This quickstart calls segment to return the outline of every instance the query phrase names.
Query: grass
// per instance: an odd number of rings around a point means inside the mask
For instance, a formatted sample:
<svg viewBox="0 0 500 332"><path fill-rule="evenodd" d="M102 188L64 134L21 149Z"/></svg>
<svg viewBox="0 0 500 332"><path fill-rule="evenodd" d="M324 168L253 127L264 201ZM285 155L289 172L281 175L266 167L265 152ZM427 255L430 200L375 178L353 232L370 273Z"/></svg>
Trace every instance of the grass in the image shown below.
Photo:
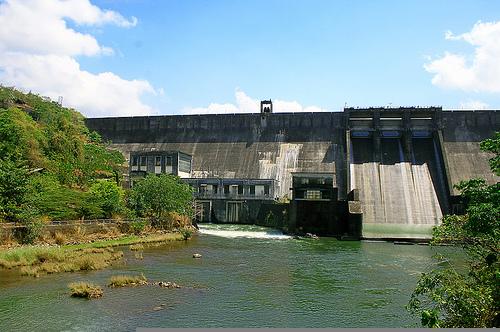
<svg viewBox="0 0 500 332"><path fill-rule="evenodd" d="M144 249L144 245L139 243L139 244L130 245L130 247L129 247L131 251L137 251L142 250Z"/></svg>
<svg viewBox="0 0 500 332"><path fill-rule="evenodd" d="M90 248L82 250L72 251L62 250L58 252L42 252L37 256L38 260L29 265L21 267L21 274L23 275L37 277L45 273L49 274L53 273L66 272L85 271L102 269L108 266L114 261L121 258L123 256L123 252L119 251L115 251L111 248Z"/></svg>
<svg viewBox="0 0 500 332"><path fill-rule="evenodd" d="M165 234L155 234L144 236L132 235L128 235L118 239L107 240L97 241L91 243L87 243L72 245L70 246L76 249L87 248L101 248L119 246L132 245L142 243L146 243L165 242L183 240L183 235L180 233L167 233ZM0 256L1 259L1 253Z"/></svg>
<svg viewBox="0 0 500 332"><path fill-rule="evenodd" d="M102 297L103 293L102 287L85 282L76 282L74 283L69 284L69 287L71 291L71 296L74 297L86 298L89 299Z"/></svg>
<svg viewBox="0 0 500 332"><path fill-rule="evenodd" d="M21 267L21 274L29 276L38 276L45 273L72 272L83 270L93 270L102 269L108 266L115 260L119 259L123 256L123 252L119 251L115 251L110 247L129 245L137 245L141 243L159 243L179 240L183 240L183 235L180 233L169 233L165 234L154 234L146 236L129 235L119 239L105 240L88 243L65 245L59 247L53 246L24 246L0 251L0 267L11 269L12 268Z"/></svg>
<svg viewBox="0 0 500 332"><path fill-rule="evenodd" d="M122 275L112 276L108 285L110 287L119 287L132 286L143 285L147 284L147 280L145 276L142 273L140 276L136 276Z"/></svg>

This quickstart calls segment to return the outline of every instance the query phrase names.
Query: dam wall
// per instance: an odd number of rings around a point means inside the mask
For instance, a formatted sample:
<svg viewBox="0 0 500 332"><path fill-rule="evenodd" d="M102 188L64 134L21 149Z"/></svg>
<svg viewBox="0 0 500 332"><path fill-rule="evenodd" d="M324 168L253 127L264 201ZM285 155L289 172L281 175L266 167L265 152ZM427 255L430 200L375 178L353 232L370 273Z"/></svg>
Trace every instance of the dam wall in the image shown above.
<svg viewBox="0 0 500 332"><path fill-rule="evenodd" d="M130 151L177 150L193 155L193 177L247 178L258 179L274 179L278 180L277 197L289 195L291 186L291 172L332 172L337 175L335 185L345 191L346 166L345 161L345 141L343 115L340 111L328 113L306 113L246 114L163 116L89 119L85 120L90 129L99 132L104 140L108 140L128 158Z"/></svg>
<svg viewBox="0 0 500 332"><path fill-rule="evenodd" d="M442 215L451 211L450 197L459 193L452 186L465 178L482 177L492 183L500 180L489 171L488 159L492 156L479 150L479 142L500 130L500 111L443 111L439 108L381 108L350 109L339 112L244 114L154 116L113 118L86 118L87 126L98 133L115 148L121 151L128 160L131 151L178 150L193 156L193 177L239 178L250 179L276 179L276 197L290 196L291 172L321 172L334 173L334 186L338 188L339 199L344 200L352 189L358 189L363 215L363 233L370 237L410 237L429 236L431 227L439 223Z"/></svg>
<svg viewBox="0 0 500 332"><path fill-rule="evenodd" d="M443 153L448 174L448 181L452 184L456 184L463 180L474 178L484 178L490 183L495 183L500 181L499 177L494 175L490 170L488 161L492 156L490 153L482 152L479 147L480 141L492 137L496 131L500 131L500 111L443 111L441 120ZM457 195L460 193L450 185L450 194Z"/></svg>

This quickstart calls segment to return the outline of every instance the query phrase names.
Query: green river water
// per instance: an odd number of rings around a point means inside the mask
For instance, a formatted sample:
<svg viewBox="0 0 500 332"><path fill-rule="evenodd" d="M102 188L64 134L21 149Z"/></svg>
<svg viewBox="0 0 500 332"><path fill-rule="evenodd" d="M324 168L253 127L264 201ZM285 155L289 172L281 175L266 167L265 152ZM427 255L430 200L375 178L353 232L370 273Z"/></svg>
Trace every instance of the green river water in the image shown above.
<svg viewBox="0 0 500 332"><path fill-rule="evenodd" d="M405 307L420 273L430 269L433 263L432 256L436 249L422 245L398 245L380 242L337 241L326 237L319 240L290 238L270 229L245 225L203 225L199 234L189 241L173 243L143 250L143 260L136 258L128 247L119 248L126 254L124 260L105 270L76 273L65 273L43 276L39 278L21 277L15 270L0 270L0 331L54 330L59 331L123 331L134 330L138 327L418 327L418 320L407 313ZM110 277L117 274L138 274L142 272L153 281L173 281L185 287L180 289L169 289L152 286L116 289L105 287ZM68 283L82 280L104 285L104 297L96 300L75 299L69 296ZM202 259L193 259L193 253L203 254Z"/></svg>

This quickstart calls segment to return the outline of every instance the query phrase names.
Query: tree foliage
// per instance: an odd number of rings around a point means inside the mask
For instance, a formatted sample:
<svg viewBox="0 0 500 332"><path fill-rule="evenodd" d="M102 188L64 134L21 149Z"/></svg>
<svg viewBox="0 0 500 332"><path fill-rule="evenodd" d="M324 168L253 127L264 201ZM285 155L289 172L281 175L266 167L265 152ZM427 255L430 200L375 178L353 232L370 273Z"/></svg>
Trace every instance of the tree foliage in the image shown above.
<svg viewBox="0 0 500 332"><path fill-rule="evenodd" d="M177 213L181 215L191 217L193 214L193 201L192 188L188 185L182 182L179 177L167 174L157 175L150 174L145 178L134 185L129 197L129 203L132 209L134 209L139 216L150 217L157 220L163 220L168 217L168 213L173 212Z"/></svg>
<svg viewBox="0 0 500 332"><path fill-rule="evenodd" d="M500 242L500 184L487 185L484 179L472 179L459 183L456 187L461 193L467 203L466 215L461 216L455 215L445 216L441 225L434 228L432 244L451 244L462 247L467 255L467 266L463 268L458 267L445 257L440 257L440 268L422 275L408 305L409 310L420 315L423 327L500 327L500 273L499 264ZM493 152L495 155L490 161L491 170L498 175L500 136L497 132L495 138L481 142L481 148L485 151Z"/></svg>
<svg viewBox="0 0 500 332"><path fill-rule="evenodd" d="M81 216L110 215L109 201L96 203L97 198L107 200L105 196L94 195L93 205L83 206L90 188L100 179L110 179L117 184L121 181L124 159L120 152L108 148L97 133L89 131L84 122L84 117L75 110L65 108L50 100L31 93L23 93L14 89L0 86L0 219L21 220L20 212L24 209L23 204L27 204L53 219L73 219ZM29 202L23 202L27 196Z"/></svg>
<svg viewBox="0 0 500 332"><path fill-rule="evenodd" d="M20 212L25 201L28 190L27 172L27 168L21 164L20 164L8 159L0 159L0 220L4 219L7 220L14 220L17 214Z"/></svg>
<svg viewBox="0 0 500 332"><path fill-rule="evenodd" d="M97 206L102 212L98 217L111 218L115 214L121 212L123 209L123 201L124 193L123 189L118 186L114 181L108 180L100 180L92 185L88 193L88 197L86 201L87 205Z"/></svg>

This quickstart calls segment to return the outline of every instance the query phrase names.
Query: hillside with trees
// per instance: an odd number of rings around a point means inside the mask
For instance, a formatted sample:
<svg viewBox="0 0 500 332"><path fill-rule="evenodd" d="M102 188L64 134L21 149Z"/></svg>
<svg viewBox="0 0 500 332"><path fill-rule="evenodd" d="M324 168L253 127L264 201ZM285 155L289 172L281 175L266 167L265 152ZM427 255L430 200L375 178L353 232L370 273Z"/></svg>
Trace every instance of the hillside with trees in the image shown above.
<svg viewBox="0 0 500 332"><path fill-rule="evenodd" d="M112 218L128 218L136 216L150 217L143 204L138 206L139 196L141 202L149 202L147 184L155 185L157 181L153 179L138 188L144 191L140 194L122 189L122 175L126 170L125 159L120 152L110 149L96 132L90 132L85 125L83 115L72 109L66 108L47 98L31 93L24 93L9 87L0 87L0 221L20 222L30 225L36 221ZM187 216L191 214L192 197L190 188L171 175L172 179L158 179L162 184L154 190L172 191L172 208L165 212L174 212L182 216ZM178 204L174 201L178 197L182 197L182 202ZM127 203L131 197L132 203Z"/></svg>

